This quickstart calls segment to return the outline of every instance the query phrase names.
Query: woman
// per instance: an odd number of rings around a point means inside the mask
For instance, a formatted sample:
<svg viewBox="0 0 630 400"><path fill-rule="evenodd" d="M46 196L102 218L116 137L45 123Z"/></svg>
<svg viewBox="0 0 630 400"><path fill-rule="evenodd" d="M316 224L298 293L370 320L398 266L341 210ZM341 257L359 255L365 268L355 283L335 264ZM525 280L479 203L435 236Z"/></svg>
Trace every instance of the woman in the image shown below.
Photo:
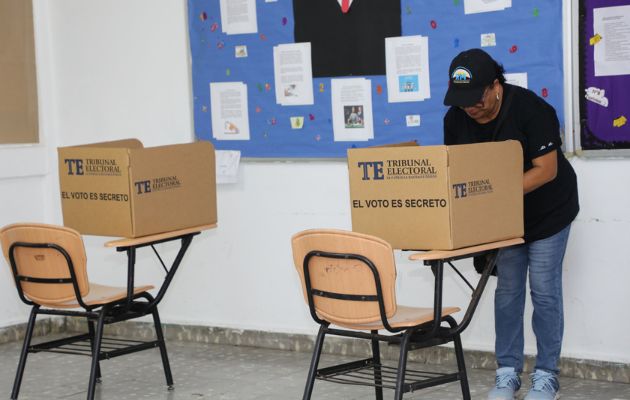
<svg viewBox="0 0 630 400"><path fill-rule="evenodd" d="M496 374L496 386L488 393L488 400L512 399L521 386L520 375L523 369L524 353L523 317L528 273L533 307L532 325L538 343L535 369L531 376L532 385L525 400L549 400L557 398L559 389L558 368L563 332L562 265L571 223L579 211L576 175L562 152L558 118L553 108L533 92L505 82L503 67L482 50L472 49L461 53L454 58L449 69L449 87L443 103L451 107L444 118L444 143L450 145L515 139L522 144L524 164L523 172L525 244L500 251L497 263L497 286L495 294L495 349L498 367Z"/></svg>

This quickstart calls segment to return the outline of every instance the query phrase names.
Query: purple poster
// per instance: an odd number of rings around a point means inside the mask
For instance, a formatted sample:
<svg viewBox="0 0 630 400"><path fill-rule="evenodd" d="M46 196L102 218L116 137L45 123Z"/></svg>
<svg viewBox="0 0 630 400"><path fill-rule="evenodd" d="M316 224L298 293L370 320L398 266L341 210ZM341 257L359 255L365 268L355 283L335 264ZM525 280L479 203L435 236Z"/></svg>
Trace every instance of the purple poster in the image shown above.
<svg viewBox="0 0 630 400"><path fill-rule="evenodd" d="M580 88L581 142L582 148L586 150L613 149L630 149L630 0L582 0L580 9L581 23L581 65Z"/></svg>

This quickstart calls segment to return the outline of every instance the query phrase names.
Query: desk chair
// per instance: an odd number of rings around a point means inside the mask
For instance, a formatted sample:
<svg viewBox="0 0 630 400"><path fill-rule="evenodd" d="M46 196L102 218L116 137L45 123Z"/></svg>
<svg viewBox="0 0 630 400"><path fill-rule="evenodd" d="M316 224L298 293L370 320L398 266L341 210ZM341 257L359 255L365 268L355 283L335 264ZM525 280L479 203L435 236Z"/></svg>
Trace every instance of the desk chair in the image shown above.
<svg viewBox="0 0 630 400"><path fill-rule="evenodd" d="M376 237L347 231L322 229L302 231L292 237L294 263L301 280L304 295L312 317L320 326L315 345L303 399L310 399L315 379L347 384L373 386L377 400L383 399L383 388L395 389L395 399L400 400L406 392L459 380L464 399L470 399L468 383L459 331L452 329L458 326L451 315L459 311L458 307L442 307L442 277L435 277L434 308L418 308L397 305L395 290L396 270L392 247L385 241ZM326 334L371 340L373 357L320 369L318 365ZM446 374L406 369L408 351L415 349L444 344L453 341L457 362L457 371ZM398 367L383 366L380 359L379 342L400 344ZM390 334L379 334L379 330L385 330ZM342 328L330 328L331 324Z"/></svg>
<svg viewBox="0 0 630 400"><path fill-rule="evenodd" d="M94 399L95 384L101 377L99 361L159 346L168 387L172 387L173 382L158 312L156 307L146 308L153 298L148 292L153 286L133 287L131 301L127 301L128 289L90 283L87 276L86 265L87 259L81 235L73 229L58 226L29 223L8 225L0 230L0 239L3 253L12 270L18 294L22 301L32 308L10 399L17 399L28 354L43 351L87 355L92 357L87 399ZM31 341L36 319L39 314L49 315L86 317L88 333L62 339L31 345ZM141 317L152 313L156 332L157 340L146 342L102 338L104 325Z"/></svg>

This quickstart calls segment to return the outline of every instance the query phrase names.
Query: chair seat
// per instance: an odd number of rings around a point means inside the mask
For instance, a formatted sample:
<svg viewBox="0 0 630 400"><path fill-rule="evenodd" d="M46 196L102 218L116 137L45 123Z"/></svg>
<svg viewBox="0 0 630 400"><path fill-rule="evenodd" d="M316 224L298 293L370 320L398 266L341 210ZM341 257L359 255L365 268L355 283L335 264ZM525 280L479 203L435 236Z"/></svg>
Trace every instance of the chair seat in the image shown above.
<svg viewBox="0 0 630 400"><path fill-rule="evenodd" d="M90 283L89 287L89 291L87 295L83 297L83 302L87 305L101 305L110 303L125 299L127 296L127 287L116 287ZM57 308L80 308L81 306L75 299L60 303L41 303L41 306ZM134 287L134 295L153 289L155 287L151 285L146 285L142 286Z"/></svg>
<svg viewBox="0 0 630 400"><path fill-rule="evenodd" d="M402 306L398 305L396 313L392 317L388 318L388 322L392 328L409 327L416 326L434 320L434 309L432 308ZM364 324L349 324L338 321L332 322L336 325L350 329L361 330L377 330L384 329L383 323L379 320L375 322ZM460 308L456 307L442 307L442 318L460 311Z"/></svg>

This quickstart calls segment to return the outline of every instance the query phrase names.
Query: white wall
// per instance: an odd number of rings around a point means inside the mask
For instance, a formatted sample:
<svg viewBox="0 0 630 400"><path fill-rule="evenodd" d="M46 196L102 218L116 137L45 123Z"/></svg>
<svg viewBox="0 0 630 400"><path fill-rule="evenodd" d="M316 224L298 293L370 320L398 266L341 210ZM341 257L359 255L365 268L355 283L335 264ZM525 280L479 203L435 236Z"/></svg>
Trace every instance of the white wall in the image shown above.
<svg viewBox="0 0 630 400"><path fill-rule="evenodd" d="M44 178L0 179L1 198L0 223L28 219L61 222L58 200L55 146L138 136L148 146L190 141L192 137L185 1L111 0L107 2L78 0L35 0L48 32L38 32L37 39L51 55L38 65L51 79L39 97L51 114L44 128L49 134L47 152L52 169ZM317 227L350 228L347 170L344 161L243 162L238 183L218 187L219 227L196 238L161 307L163 322L313 334L315 329L301 295L290 254L290 236L301 229ZM572 159L579 178L582 210L573 227L565 267L566 330L563 356L630 363L630 347L621 333L630 330L626 309L630 299L626 285L630 279L628 233L630 226L628 160ZM101 246L108 238L86 237L91 280L124 285L125 257ZM430 274L424 267L407 262L405 254L399 254L399 300L405 304L431 304ZM493 350L492 292L495 282L491 281L464 340L468 348ZM10 276L4 268L0 274L0 326L8 326L26 314L14 301ZM164 274L147 251L138 257L138 282L159 283ZM465 286L448 273L446 304L465 305L468 298ZM29 200L19 201L6 193L30 194ZM527 337L527 348L530 353L536 348L531 332ZM175 247L168 245L166 255L173 258ZM474 271L466 272L471 279L476 278Z"/></svg>

